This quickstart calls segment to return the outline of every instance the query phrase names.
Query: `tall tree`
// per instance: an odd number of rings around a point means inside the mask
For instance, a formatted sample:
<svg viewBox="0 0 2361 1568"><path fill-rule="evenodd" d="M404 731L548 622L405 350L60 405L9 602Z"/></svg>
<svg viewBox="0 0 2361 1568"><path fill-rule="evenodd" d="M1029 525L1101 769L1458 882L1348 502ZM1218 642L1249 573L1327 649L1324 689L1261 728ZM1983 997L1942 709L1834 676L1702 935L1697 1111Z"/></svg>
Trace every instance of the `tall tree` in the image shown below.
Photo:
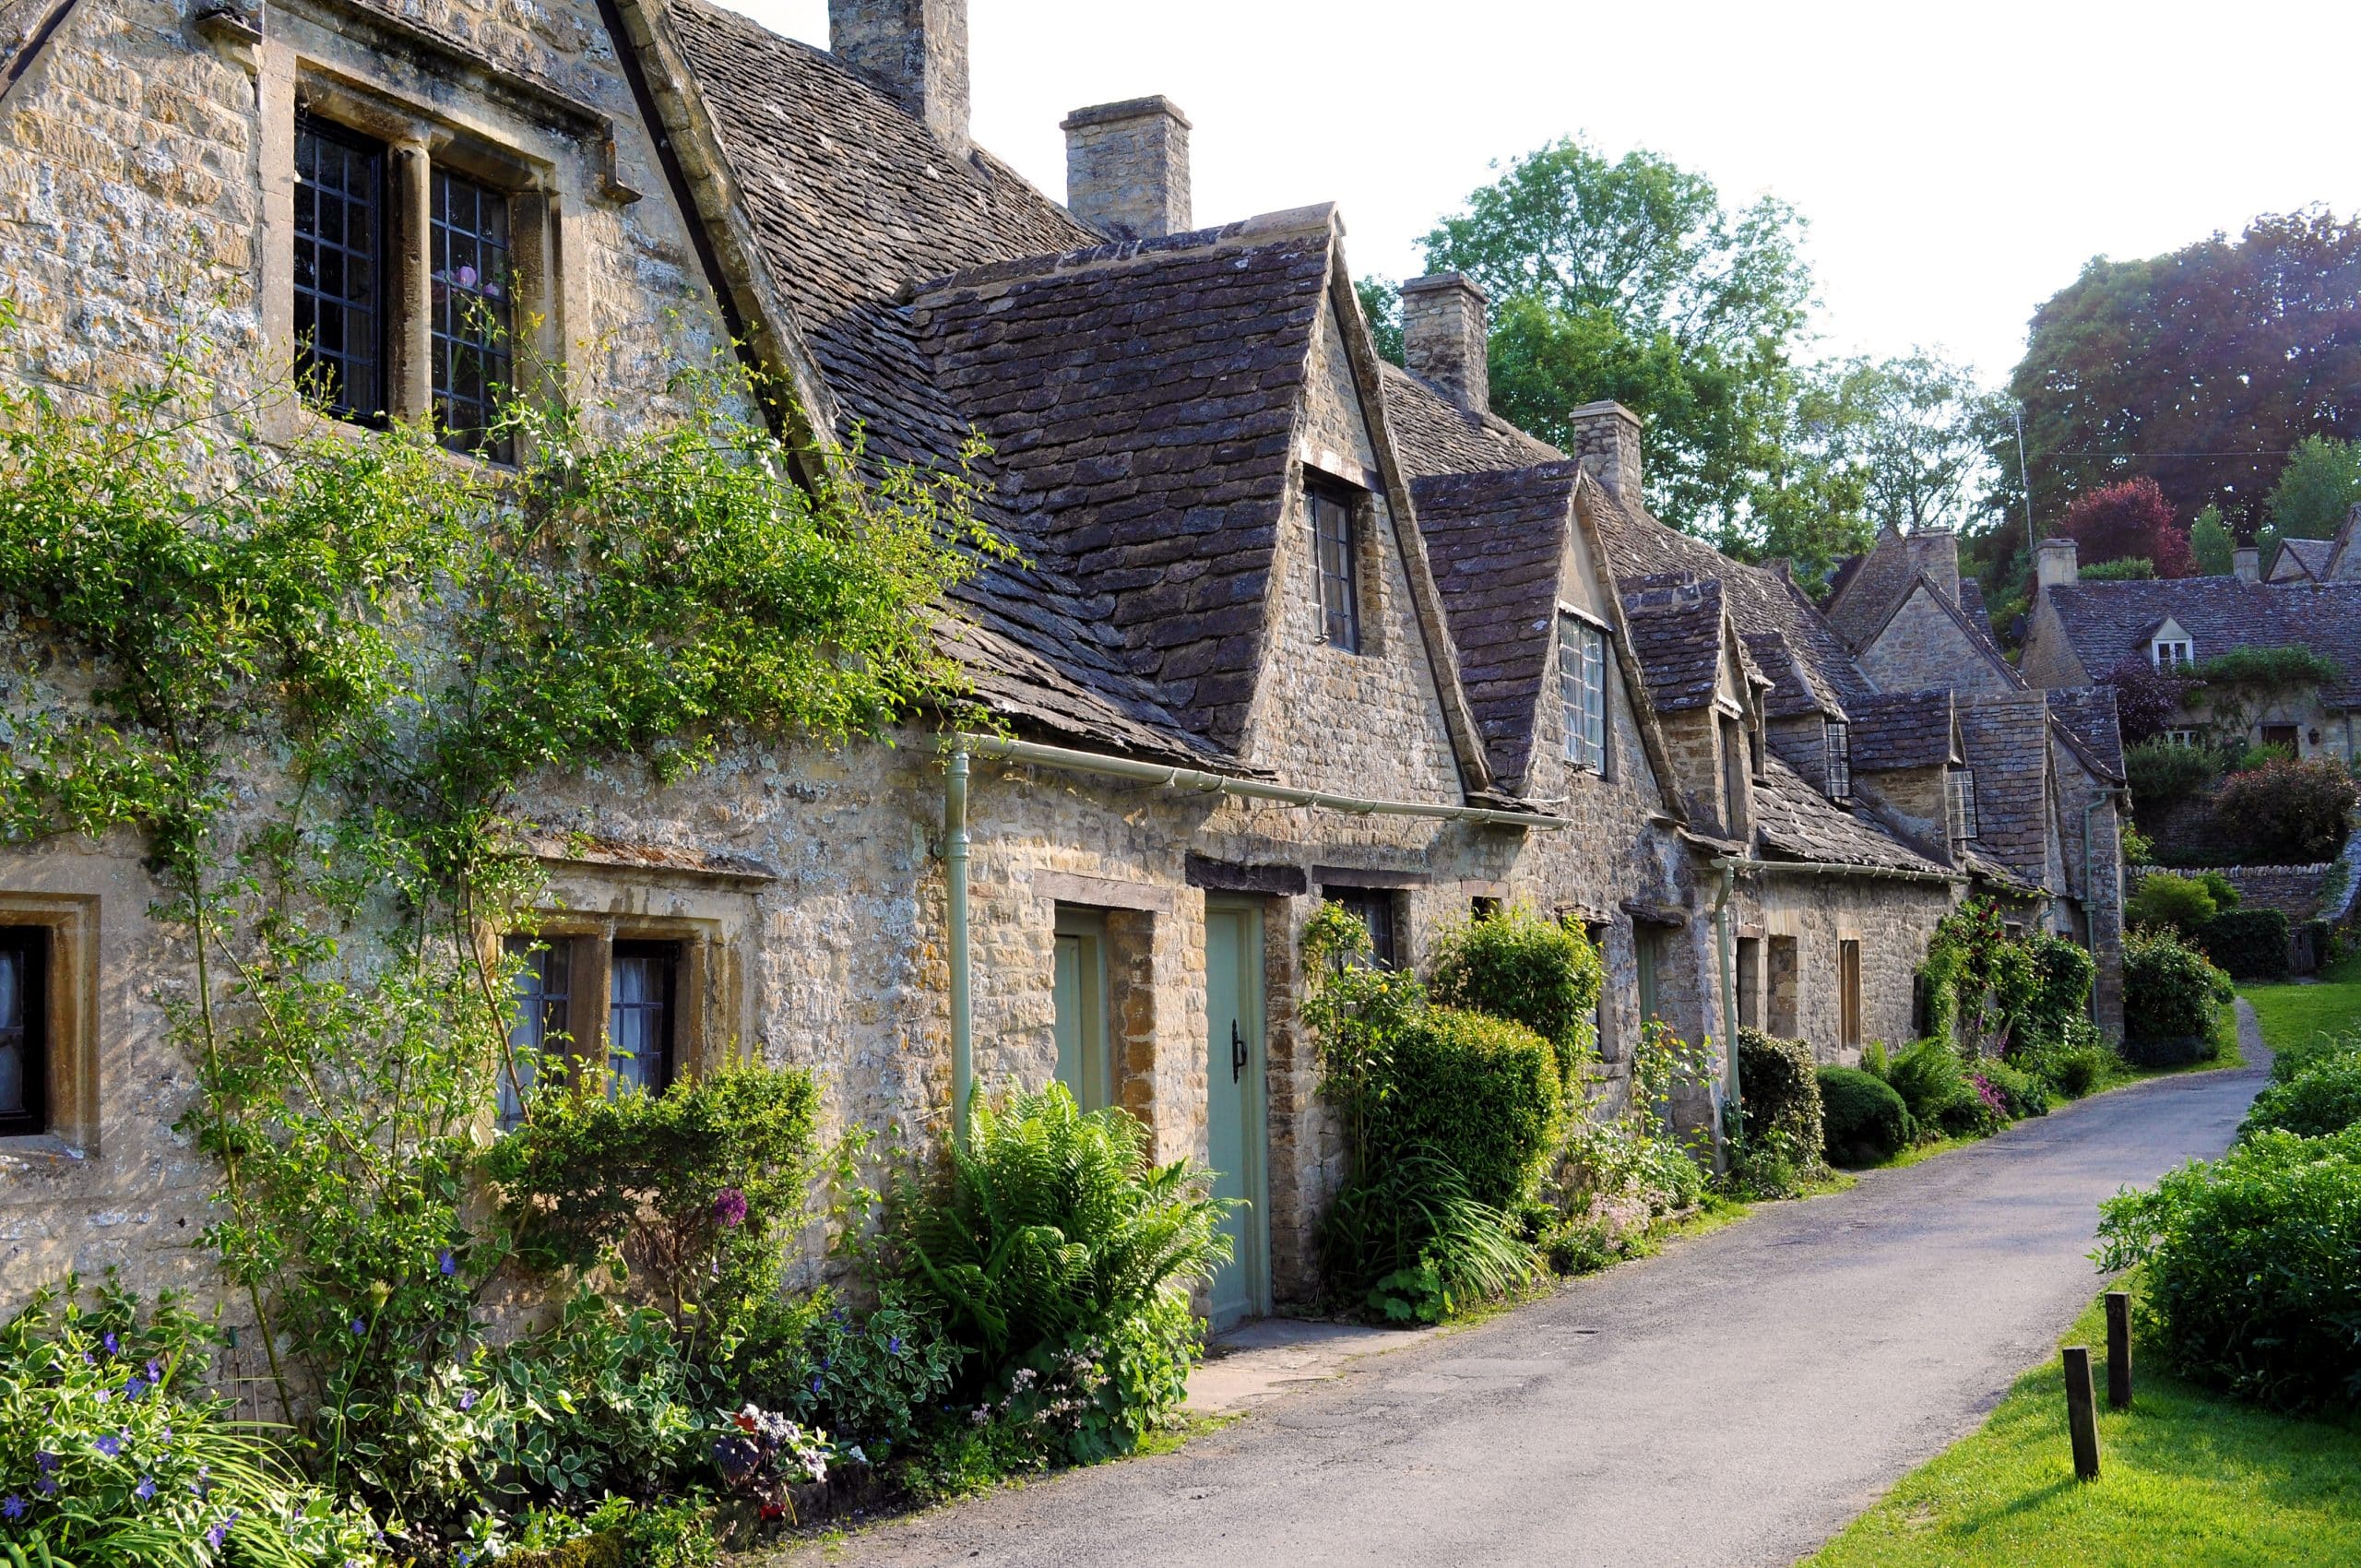
<svg viewBox="0 0 2361 1568"><path fill-rule="evenodd" d="M1865 518L1872 528L1907 532L1964 529L1979 506L1988 459L1983 435L1996 398L1978 386L1973 371L1920 349L1888 361L1858 357L1827 365L1813 373L1799 409L1807 439L1829 462L1854 469L1860 476Z"/></svg>
<svg viewBox="0 0 2361 1568"><path fill-rule="evenodd" d="M2264 523L2263 503L2289 456L2308 435L2348 437L2361 431L2361 220L2345 222L2322 208L2256 218L2235 241L2220 233L2168 255L2122 263L2099 257L2033 316L2026 354L2011 376L2011 394L2023 404L2035 515L2046 528L2072 497L2139 472L2150 475L2182 517L2216 505L2232 531L2250 538ZM2012 435L2002 430L2000 503L2014 522L2019 507Z"/></svg>
<svg viewBox="0 0 2361 1568"><path fill-rule="evenodd" d="M2141 476L2081 494L2067 509L2062 524L2062 533L2077 541L2080 564L2088 566L2120 561L2145 560L2151 564L2154 576L2169 578L2191 576L2196 569L2188 535L2179 528L2168 500L2154 480Z"/></svg>
<svg viewBox="0 0 2361 1568"><path fill-rule="evenodd" d="M1794 362L1810 300L1810 277L1798 249L1803 222L1788 206L1767 196L1733 212L1710 181L1643 150L1614 160L1572 138L1519 159L1425 238L1428 267L1467 273L1493 298L1490 378L1494 409L1547 440L1566 441L1569 410L1589 401L1612 398L1638 412L1648 426L1647 502L1665 519L1705 536L1739 537L1748 531L1750 501L1786 460L1779 446L1797 398Z"/></svg>
<svg viewBox="0 0 2361 1568"><path fill-rule="evenodd" d="M2256 540L2267 555L2278 540L2285 539L2326 539L2331 537L2361 497L2361 444L2313 435L2306 437L2295 449L2265 503L2269 523Z"/></svg>

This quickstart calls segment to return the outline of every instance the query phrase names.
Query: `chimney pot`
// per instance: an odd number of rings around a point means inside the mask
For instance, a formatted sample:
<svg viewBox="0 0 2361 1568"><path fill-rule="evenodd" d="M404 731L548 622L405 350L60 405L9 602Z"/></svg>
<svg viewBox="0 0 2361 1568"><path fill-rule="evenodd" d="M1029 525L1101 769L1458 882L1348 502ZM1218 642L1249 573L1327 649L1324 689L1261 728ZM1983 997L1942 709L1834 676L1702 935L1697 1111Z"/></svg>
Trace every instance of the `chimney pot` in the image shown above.
<svg viewBox="0 0 2361 1568"><path fill-rule="evenodd" d="M2260 582L2260 552L2257 546L2242 546L2234 550L2233 556L2235 576L2241 582L2257 583Z"/></svg>
<svg viewBox="0 0 2361 1568"><path fill-rule="evenodd" d="M1569 414L1570 442L1583 468L1628 505L1640 506L1642 487L1643 429L1638 416L1616 401L1603 400L1578 407Z"/></svg>
<svg viewBox="0 0 2361 1568"><path fill-rule="evenodd" d="M1067 207L1078 218L1119 240L1139 240L1188 232L1192 226L1189 145L1190 121L1170 100L1161 95L1078 109L1061 123L1067 145Z"/></svg>
<svg viewBox="0 0 2361 1568"><path fill-rule="evenodd" d="M2073 539L2055 537L2042 540L2035 547L2036 592L2052 586L2072 585L2078 582L2078 546Z"/></svg>
<svg viewBox="0 0 2361 1568"><path fill-rule="evenodd" d="M971 148L967 0L829 0L830 51L839 59L869 78L963 159Z"/></svg>
<svg viewBox="0 0 2361 1568"><path fill-rule="evenodd" d="M1459 272L1445 272L1410 279L1400 287L1406 368L1439 388L1459 405L1478 412L1489 411L1488 297L1480 287Z"/></svg>

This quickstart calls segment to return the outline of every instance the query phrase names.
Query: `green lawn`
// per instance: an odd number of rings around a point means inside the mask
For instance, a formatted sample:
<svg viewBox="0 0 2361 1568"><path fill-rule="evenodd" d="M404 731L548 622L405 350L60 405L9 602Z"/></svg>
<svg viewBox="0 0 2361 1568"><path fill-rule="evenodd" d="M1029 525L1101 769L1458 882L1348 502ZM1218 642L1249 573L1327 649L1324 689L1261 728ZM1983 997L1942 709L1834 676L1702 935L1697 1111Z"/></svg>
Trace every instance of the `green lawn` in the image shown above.
<svg viewBox="0 0 2361 1568"><path fill-rule="evenodd" d="M2134 1408L2118 1415L2105 1408L2103 1307L2095 1301L2060 1343L2092 1346L2100 1407L2102 1478L2085 1485L2073 1478L2060 1371L2056 1359L2024 1374L1982 1428L1915 1472L1808 1562L1809 1568L1983 1568L2265 1567L2361 1561L2361 1421L2305 1420L2278 1416L2215 1396L2142 1366L2137 1371Z"/></svg>
<svg viewBox="0 0 2361 1568"><path fill-rule="evenodd" d="M2305 1042L2319 1032L2339 1032L2361 1021L2361 952L2323 968L2317 984L2253 984L2241 987L2240 992L2253 1005L2266 1043L2275 1051L2286 1044Z"/></svg>

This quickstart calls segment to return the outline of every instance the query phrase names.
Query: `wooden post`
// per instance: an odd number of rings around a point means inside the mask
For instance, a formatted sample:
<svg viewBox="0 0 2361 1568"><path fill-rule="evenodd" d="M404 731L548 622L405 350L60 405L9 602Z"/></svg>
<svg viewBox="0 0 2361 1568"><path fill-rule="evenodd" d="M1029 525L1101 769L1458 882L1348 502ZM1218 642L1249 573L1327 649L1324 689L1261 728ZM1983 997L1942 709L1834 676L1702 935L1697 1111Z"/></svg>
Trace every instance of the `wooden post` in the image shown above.
<svg viewBox="0 0 2361 1568"><path fill-rule="evenodd" d="M2073 1458L2078 1479L2095 1480L2100 1474L2100 1457L2089 1348L2082 1346L2065 1347L2063 1361Z"/></svg>
<svg viewBox="0 0 2361 1568"><path fill-rule="evenodd" d="M2132 1374L2129 1293L2122 1291L2109 1291L2105 1297L2108 1338L2108 1396L2110 1408L2119 1410L2130 1408L2132 1403Z"/></svg>

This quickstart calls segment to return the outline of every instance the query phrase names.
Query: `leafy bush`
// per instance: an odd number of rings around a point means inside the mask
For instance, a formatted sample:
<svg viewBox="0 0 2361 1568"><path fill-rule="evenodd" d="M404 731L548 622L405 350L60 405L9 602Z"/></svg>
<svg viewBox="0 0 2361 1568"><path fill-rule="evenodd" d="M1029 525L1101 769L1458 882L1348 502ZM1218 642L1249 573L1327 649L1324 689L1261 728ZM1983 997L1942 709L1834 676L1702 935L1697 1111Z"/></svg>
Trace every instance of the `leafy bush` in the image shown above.
<svg viewBox="0 0 2361 1568"><path fill-rule="evenodd" d="M372 1526L293 1477L260 1431L228 1420L229 1401L209 1397L200 1387L211 1331L167 1292L143 1318L136 1299L109 1282L85 1308L70 1277L61 1289L40 1289L0 1329L0 1538L24 1550L27 1562L89 1564L230 1562L264 1568L336 1568L379 1560Z"/></svg>
<svg viewBox="0 0 2361 1568"><path fill-rule="evenodd" d="M1433 999L1444 1005L1522 1024L1553 1046L1562 1085L1570 1092L1580 1087L1582 1064L1596 1043L1592 1019L1606 979L1599 953L1578 926L1547 919L1525 906L1513 906L1491 916L1446 928L1437 938L1430 985Z"/></svg>
<svg viewBox="0 0 2361 1568"><path fill-rule="evenodd" d="M2099 678L2099 683L2114 689L2119 729L2129 766L2131 749L2142 748L2178 723L2180 709L2190 683L2170 670L2160 670L2145 658L2132 654ZM2138 793L2135 775L2135 800L2145 802Z"/></svg>
<svg viewBox="0 0 2361 1568"><path fill-rule="evenodd" d="M2178 1065L2211 1058L2218 1051L2213 1033L2219 1008L2232 998L2233 989L2227 977L2172 932L2141 928L2127 933L2124 942L2125 1056L2136 1064L2152 1067Z"/></svg>
<svg viewBox="0 0 2361 1568"><path fill-rule="evenodd" d="M2039 1078L2057 1098L2074 1100L2094 1091L2119 1068L2120 1061L2099 1036L2095 1026L2086 1017L2075 1017L2053 1043L2037 1043L2010 1052L2009 1062Z"/></svg>
<svg viewBox="0 0 2361 1568"><path fill-rule="evenodd" d="M2004 1059L1987 1058L1977 1063L1971 1072L1971 1083L1980 1077L1985 1087L1999 1096L2004 1114L2011 1119L2046 1115L2050 1108L2050 1086L2045 1078Z"/></svg>
<svg viewBox="0 0 2361 1568"><path fill-rule="evenodd" d="M2270 1077L2274 1084L2287 1083L2319 1065L2343 1056L2361 1053L2361 1032L2330 1033L2321 1030L2304 1039L2284 1041L2274 1053Z"/></svg>
<svg viewBox="0 0 2361 1568"><path fill-rule="evenodd" d="M1730 1152L1729 1190L1750 1198L1792 1196L1822 1159L1825 1134L1815 1054L1803 1041L1779 1039L1742 1027L1738 1035L1743 1116Z"/></svg>
<svg viewBox="0 0 2361 1568"><path fill-rule="evenodd" d="M2236 980L2284 980L2290 969L2290 927L2285 912L2275 908L2232 909L2216 915L2189 933L2195 944L2207 955L2208 958Z"/></svg>
<svg viewBox="0 0 2361 1568"><path fill-rule="evenodd" d="M2239 839L2242 863L2299 864L2331 861L2339 853L2350 831L2351 814L2361 794L2350 769L2331 758L2320 757L2307 761L2275 759L2253 770L2235 773L2225 779L2214 798L2215 815Z"/></svg>
<svg viewBox="0 0 2361 1568"><path fill-rule="evenodd" d="M1218 1227L1228 1204L1205 1194L1206 1174L1182 1161L1150 1167L1145 1128L1119 1108L1083 1114L1062 1084L977 1107L966 1147L952 1150L948 1170L931 1184L905 1183L896 1204L895 1240L909 1300L939 1312L949 1334L978 1355L961 1372L960 1387L971 1392L1006 1385L1028 1369L1037 1380L1055 1363L1079 1354L1103 1371L1106 1388L1138 1388L1143 1381L1121 1362L1126 1351L1154 1343L1157 1355L1187 1355L1142 1326L1169 1315L1164 1299L1205 1277L1228 1253L1229 1239ZM1160 1418L1169 1407L1129 1411L1126 1419L1143 1422Z"/></svg>
<svg viewBox="0 0 2361 1568"><path fill-rule="evenodd" d="M2142 1264L2147 1269L2146 1315L2166 1360L2178 1371L2268 1404L2291 1408L2361 1400L2361 1133L2311 1140L2283 1131L2263 1131L2213 1163L2191 1163L2164 1177L2152 1192L2124 1194L2102 1205L2100 1266L2110 1270Z"/></svg>
<svg viewBox="0 0 2361 1568"><path fill-rule="evenodd" d="M2166 871L2154 871L2145 875L2125 906L2124 916L2128 925L2175 930L2188 935L2214 918L2221 906L2213 889L2201 879Z"/></svg>
<svg viewBox="0 0 2361 1568"><path fill-rule="evenodd" d="M2156 576L2153 563L2143 557L2127 557L2097 563L2080 571L2079 577L2085 581L2110 581L2152 580Z"/></svg>
<svg viewBox="0 0 2361 1568"><path fill-rule="evenodd" d="M2124 757L2126 775L2135 811L2146 814L2152 827L2156 814L2205 792L2224 773L2222 755L2209 746L2178 745L2161 739L2151 739L2125 746Z"/></svg>
<svg viewBox="0 0 2361 1568"><path fill-rule="evenodd" d="M1522 1025L1450 1008L1430 1007L1401 1031L1392 1047L1382 1097L1368 1120L1370 1150L1379 1160L1410 1149L1428 1149L1459 1170L1469 1194L1477 1203L1506 1210L1531 1192L1558 1130L1562 1099L1555 1055L1548 1042Z"/></svg>
<svg viewBox="0 0 2361 1568"><path fill-rule="evenodd" d="M538 1267L584 1272L619 1256L651 1284L693 1359L734 1341L778 1290L780 1228L801 1218L813 1168L814 1084L806 1071L740 1066L685 1079L661 1094L583 1095L552 1075L535 1091L525 1123L497 1143L485 1160L516 1235L519 1256Z"/></svg>
<svg viewBox="0 0 2361 1568"><path fill-rule="evenodd" d="M1931 1038L1916 1042L1892 1059L1884 1079L1902 1099L1915 1123L1923 1128L1941 1127L1952 1132L1971 1131L1978 1119L1971 1107L1977 1098L1956 1051L1944 1039Z"/></svg>
<svg viewBox="0 0 2361 1568"><path fill-rule="evenodd" d="M1332 1286L1386 1322L1441 1322L1466 1304L1506 1295L1532 1278L1537 1263L1533 1249L1515 1233L1507 1216L1473 1197L1454 1163L1414 1147L1399 1151L1349 1185L1336 1198L1322 1229L1323 1263Z"/></svg>
<svg viewBox="0 0 2361 1568"><path fill-rule="evenodd" d="M944 1333L938 1312L909 1303L905 1289L888 1279L875 1309L864 1314L830 1302L825 1291L802 1302L781 1302L786 1330L750 1335L751 1343L792 1346L793 1351L737 1384L740 1394L768 1408L782 1409L840 1441L858 1444L878 1460L913 1440L925 1412L946 1397L955 1383L962 1349Z"/></svg>
<svg viewBox="0 0 2361 1568"><path fill-rule="evenodd" d="M2361 1122L2361 1054L2347 1052L2317 1060L2290 1079L2270 1085L2257 1097L2239 1130L2242 1137L2274 1128L2310 1138L2339 1134Z"/></svg>
<svg viewBox="0 0 2361 1568"><path fill-rule="evenodd" d="M1833 1164L1856 1167L1880 1164L1897 1154L1910 1136L1910 1115L1901 1097L1883 1079L1858 1070L1823 1065L1816 1073L1823 1102L1827 1159Z"/></svg>

